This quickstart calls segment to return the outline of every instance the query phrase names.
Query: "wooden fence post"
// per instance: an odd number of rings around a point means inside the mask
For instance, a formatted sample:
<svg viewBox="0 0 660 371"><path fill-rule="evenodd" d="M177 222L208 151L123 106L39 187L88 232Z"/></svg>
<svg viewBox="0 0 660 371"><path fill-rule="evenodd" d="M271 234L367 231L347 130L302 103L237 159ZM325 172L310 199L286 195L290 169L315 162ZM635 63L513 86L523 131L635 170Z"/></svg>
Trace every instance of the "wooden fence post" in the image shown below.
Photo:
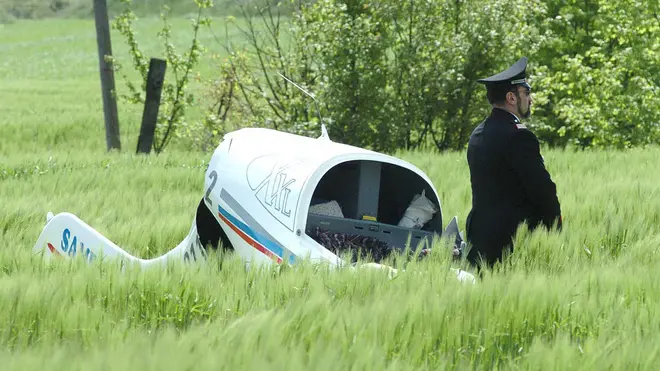
<svg viewBox="0 0 660 371"><path fill-rule="evenodd" d="M114 74L112 67L105 59L106 55L111 56L112 52L108 16L107 5L106 0L93 0L95 18L97 42L99 58L99 64L102 94L106 134L107 150L116 149L121 150L119 127L116 100L112 95L115 89Z"/></svg>
<svg viewBox="0 0 660 371"><path fill-rule="evenodd" d="M166 61L161 59L151 58L148 72L146 88L146 95L144 108L139 138L136 153L150 153L152 147L157 121L162 89L166 68Z"/></svg>

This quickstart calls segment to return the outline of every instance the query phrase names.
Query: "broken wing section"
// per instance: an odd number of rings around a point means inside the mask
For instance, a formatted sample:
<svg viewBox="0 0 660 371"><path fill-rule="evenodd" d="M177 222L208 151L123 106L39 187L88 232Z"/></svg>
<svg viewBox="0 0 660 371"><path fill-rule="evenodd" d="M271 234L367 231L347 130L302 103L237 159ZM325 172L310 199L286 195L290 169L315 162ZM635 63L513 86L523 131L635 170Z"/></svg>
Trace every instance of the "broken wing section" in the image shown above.
<svg viewBox="0 0 660 371"><path fill-rule="evenodd" d="M63 212L56 215L48 214L47 223L33 248L33 253L43 253L46 259L58 258L73 259L83 259L90 263L98 259L111 260L120 260L125 263L131 263L146 267L154 265L164 265L172 261L195 262L203 262L207 261L207 255L199 237L196 220L194 220L188 234L181 243L162 256L152 259L142 259L134 256L124 250L73 214L67 212Z"/></svg>

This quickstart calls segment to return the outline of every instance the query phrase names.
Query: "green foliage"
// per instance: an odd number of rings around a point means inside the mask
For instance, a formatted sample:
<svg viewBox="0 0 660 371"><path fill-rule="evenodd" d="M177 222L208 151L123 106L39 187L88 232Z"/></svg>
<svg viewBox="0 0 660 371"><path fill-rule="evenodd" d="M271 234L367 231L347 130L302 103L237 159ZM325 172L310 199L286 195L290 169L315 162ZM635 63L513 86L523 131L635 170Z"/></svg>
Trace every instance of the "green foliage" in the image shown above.
<svg viewBox="0 0 660 371"><path fill-rule="evenodd" d="M534 72L537 101L534 121L541 135L548 143L557 145L576 144L582 147L614 146L620 148L656 143L660 140L660 23L658 3L629 0L613 2L591 0L582 2L547 1L548 13L539 23L539 28L550 36L545 39L536 57Z"/></svg>
<svg viewBox="0 0 660 371"><path fill-rule="evenodd" d="M93 0L0 0L0 23L24 19L65 18L93 18ZM136 15L141 17L156 16L160 13L163 7L167 6L173 15L184 16L197 13L198 8L194 0L132 0L132 10ZM250 0L214 0L215 7L208 9L208 14L213 16L241 15L241 7ZM113 17L122 13L124 9L123 0L106 0L109 15Z"/></svg>
<svg viewBox="0 0 660 371"><path fill-rule="evenodd" d="M533 90L533 112L529 125L543 142L552 146L605 147L627 148L660 142L660 19L658 2L589 0L585 1L531 0L400 1L334 0L308 1L240 0L230 2L220 1L205 13L242 16L226 28L224 41L201 20L194 30L189 52L178 56L170 41L167 22L160 33L168 60L168 72L180 67L176 81L164 89L170 124L161 124L162 133L176 133L168 138L179 138L210 149L227 130L245 126L265 126L306 135L318 136L322 120L334 140L382 151L422 148L462 150L473 128L489 113L484 89L476 80L500 71L525 54L530 58L529 72ZM195 1L132 1L130 14L120 10L121 0L108 2L112 14L119 12L115 22L131 52L134 67L143 75L147 62L130 31L136 16L154 14L162 4L171 8L169 16L200 11ZM12 1L3 3L5 18L49 16L82 6L77 0L66 1L41 3ZM203 90L188 89L192 70L203 50L197 41L208 30L216 39L214 73L196 81L204 83ZM289 78L315 96L316 102L279 76ZM194 118L189 116L192 101L198 110L208 111ZM129 86L129 95L137 103L139 88ZM161 136L158 146L162 149L169 141ZM237 30L242 38L226 37Z"/></svg>
<svg viewBox="0 0 660 371"><path fill-rule="evenodd" d="M213 4L208 0L195 0L198 10L195 18L191 20L193 32L190 49L182 55L178 54L171 40L171 27L168 21L168 13L169 8L165 6L161 15L163 26L158 35L163 42L165 58L169 74L173 75L174 82L166 78L162 88L162 93L153 145L153 149L159 154L169 142L179 131L187 129L188 124L185 120L186 109L195 103L195 95L188 92L189 82L193 75L193 70L199 61L200 54L205 50L197 38L200 27L210 25L210 18L202 17L202 11ZM149 62L149 57L140 50L132 24L137 18L130 8L131 0L121 0L127 5L125 9L113 22L113 27L119 31L128 45L133 64L141 79L141 88L137 88L123 71L123 66L116 57L107 56L114 68L125 80L130 94L117 94L126 102L144 105Z"/></svg>
<svg viewBox="0 0 660 371"><path fill-rule="evenodd" d="M552 145L605 146L627 147L657 142L660 137L659 72L660 24L657 7L633 0L614 3L602 1L570 2L543 0L494 1L362 1L324 0L309 4L301 4L293 14L289 27L291 48L285 51L278 43L278 34L272 34L260 44L249 42L245 52L231 55L236 65L248 66L247 52L254 53L261 63L235 71L259 120L273 122L274 127L308 135L309 131L318 132L318 121L314 116L290 114L300 110L300 102L286 102L284 98L295 99L271 82L277 72L288 76L315 93L331 137L341 142L377 149L433 147L442 150L464 148L473 128L489 111L483 87L476 83L477 79L499 72L523 55L530 56L530 78L534 85L535 109L531 125L543 141ZM249 23L248 34L255 36L254 23ZM254 108L264 98L269 102L258 109ZM263 78L254 78L257 69Z"/></svg>
<svg viewBox="0 0 660 371"><path fill-rule="evenodd" d="M390 117L392 127L404 126L399 132L407 139L402 143L394 143L397 148L415 148L429 141L439 150L463 148L473 128L489 111L484 103L485 97L483 87L476 83L477 79L505 67L518 58L522 50L532 51L537 45L529 40L536 40L535 30L522 22L542 12L543 4L539 1L469 1L465 2L447 1L430 2L422 1L393 2L396 10L391 20L395 31L391 46L395 57L390 68L394 70L388 83L393 91L389 104L395 106L398 114ZM512 33L512 25L521 24L515 27L516 31Z"/></svg>
<svg viewBox="0 0 660 371"><path fill-rule="evenodd" d="M166 93L177 103L207 98L209 111L176 135L185 139L194 139L206 149L230 128L258 125L309 135L318 135L320 124L314 101L278 76L283 74L314 94L332 139L383 151L399 148L463 149L472 130L489 112L483 88L475 80L498 72L523 55L530 57L529 71L534 93L530 125L543 142L553 146L606 147L626 148L660 142L660 9L657 1L625 0L610 2L603 0L570 1L548 0L383 1L351 0L291 1L253 0L218 0L215 7L205 10L209 16L237 14L247 20L247 26L233 25L244 36L244 45L230 38L220 42L215 54L229 53L230 59L217 58L215 75L207 77L205 91L184 96L182 90L167 88ZM80 0L27 1L7 0L0 4L1 20L63 16L91 16L91 3ZM164 5L172 9L168 15L198 13L199 6L192 0L132 1L131 16L153 15ZM204 50L196 42L198 33L213 29L193 27L195 33L189 52L180 57L169 47L167 23L160 34L168 55L182 69L174 86L184 86L188 77L186 63L197 63L196 53ZM134 50L134 38L128 36L132 20L119 0L108 0L111 15L118 14L117 21L129 47ZM172 107L171 122L179 123L185 110ZM142 74L147 59L135 60L140 48L133 51L135 65Z"/></svg>
<svg viewBox="0 0 660 371"><path fill-rule="evenodd" d="M321 104L329 120L327 126L330 137L337 141L348 144L368 146L380 150L389 149L388 136L392 134L383 118L393 113L387 105L387 69L388 26L384 19L383 7L375 7L367 1L352 1L340 2L321 0L308 7L303 7L301 17L295 20L302 23L298 37L309 40L307 57L314 61L312 68L314 85L311 89L317 93Z"/></svg>
<svg viewBox="0 0 660 371"><path fill-rule="evenodd" d="M268 127L279 130L291 131L305 135L318 135L320 128L315 101L282 77L292 80L303 89L310 89L309 80L315 78L312 69L313 59L310 58L312 40L299 39L301 34L305 29L288 18L292 7L298 9L304 2L289 5L266 0L242 8L242 26L235 18L231 18L230 26L238 29L240 37L231 39L227 37L220 45L228 56L220 66L225 86L231 85L232 89L224 89L234 92L232 99L234 103L227 119L235 127L253 126ZM294 11L292 17L298 18L302 15ZM223 95L217 96L214 100L218 101ZM291 42L297 38L299 42Z"/></svg>

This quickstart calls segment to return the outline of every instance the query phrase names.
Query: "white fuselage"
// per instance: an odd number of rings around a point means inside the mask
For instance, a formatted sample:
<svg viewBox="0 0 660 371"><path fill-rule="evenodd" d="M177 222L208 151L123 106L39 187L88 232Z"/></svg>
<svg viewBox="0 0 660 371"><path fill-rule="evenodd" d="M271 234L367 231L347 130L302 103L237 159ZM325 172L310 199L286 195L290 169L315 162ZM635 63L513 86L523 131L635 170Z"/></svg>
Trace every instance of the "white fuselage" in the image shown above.
<svg viewBox="0 0 660 371"><path fill-rule="evenodd" d="M229 133L215 151L206 172L204 201L222 227L236 252L247 260L257 262L292 262L298 259L320 260L337 264L341 261L337 256L320 245L305 233L308 212L313 193L322 176L333 167L346 161L363 160L392 164L414 172L425 180L435 192L429 179L422 171L409 163L391 156L351 146L336 143L324 138L309 138L267 129L248 128Z"/></svg>

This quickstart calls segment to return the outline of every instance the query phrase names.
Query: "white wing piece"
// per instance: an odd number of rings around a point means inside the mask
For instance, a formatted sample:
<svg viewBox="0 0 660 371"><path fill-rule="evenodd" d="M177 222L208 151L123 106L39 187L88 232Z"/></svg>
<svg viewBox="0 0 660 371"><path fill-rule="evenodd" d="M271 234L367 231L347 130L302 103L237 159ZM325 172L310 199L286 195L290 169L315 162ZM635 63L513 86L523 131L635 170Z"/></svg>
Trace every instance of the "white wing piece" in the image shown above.
<svg viewBox="0 0 660 371"><path fill-rule="evenodd" d="M64 212L54 215L49 211L47 218L47 223L33 248L34 253L44 253L45 257L50 258L54 257L81 258L89 262L93 261L102 257L122 260L126 263L135 263L145 267L155 265L163 265L171 261L204 262L207 256L205 250L200 242L195 221L193 221L190 231L181 243L162 256L152 259L141 259L132 255L121 248L73 214Z"/></svg>

